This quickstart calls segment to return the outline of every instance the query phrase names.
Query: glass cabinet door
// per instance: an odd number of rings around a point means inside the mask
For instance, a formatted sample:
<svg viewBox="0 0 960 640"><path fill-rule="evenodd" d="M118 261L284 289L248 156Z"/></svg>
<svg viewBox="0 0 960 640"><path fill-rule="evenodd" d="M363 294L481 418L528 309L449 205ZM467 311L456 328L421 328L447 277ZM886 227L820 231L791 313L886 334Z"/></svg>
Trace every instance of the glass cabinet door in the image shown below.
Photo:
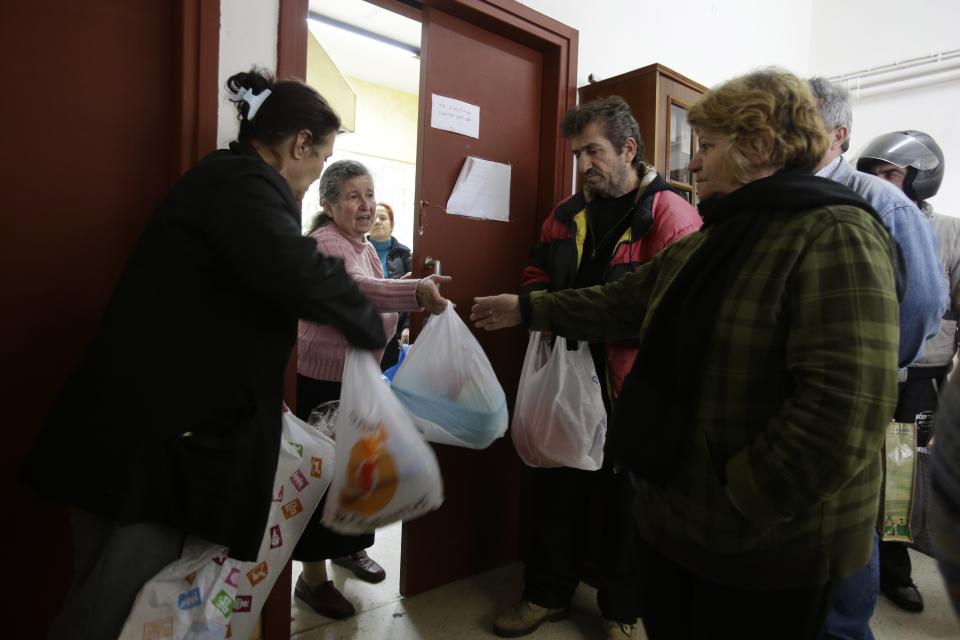
<svg viewBox="0 0 960 640"><path fill-rule="evenodd" d="M669 161L670 173L670 180L687 184L691 184L691 175L689 169L689 164L692 154L692 131L687 121L687 109L672 101L670 112L670 135L669 139L670 153Z"/></svg>
<svg viewBox="0 0 960 640"><path fill-rule="evenodd" d="M668 156L667 160L668 178L670 184L684 196L689 202L694 203L694 188L689 165L693 152L693 132L687 120L688 108L684 105L671 98L670 102L668 130Z"/></svg>

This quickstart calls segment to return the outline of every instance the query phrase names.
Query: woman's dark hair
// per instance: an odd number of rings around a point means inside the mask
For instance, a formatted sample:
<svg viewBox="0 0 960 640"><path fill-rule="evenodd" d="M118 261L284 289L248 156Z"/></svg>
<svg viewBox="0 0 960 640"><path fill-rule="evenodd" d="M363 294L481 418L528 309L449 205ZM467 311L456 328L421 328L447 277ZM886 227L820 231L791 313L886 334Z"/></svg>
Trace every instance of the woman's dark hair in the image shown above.
<svg viewBox="0 0 960 640"><path fill-rule="evenodd" d="M324 210L315 216L308 231L308 235L328 222L332 221L332 213L326 211L325 203L336 203L339 199L343 184L352 178L371 175L366 166L359 162L347 159L335 162L328 166L321 176L319 183L319 201Z"/></svg>
<svg viewBox="0 0 960 640"><path fill-rule="evenodd" d="M340 118L318 92L304 83L293 80L278 81L267 72L255 68L250 71L233 75L226 82L228 90L235 95L240 89L247 89L257 96L267 89L271 91L269 97L262 103L251 120L248 116L251 104L243 100L235 100L240 126L238 140L243 141L256 140L273 147L304 129L311 131L313 144L318 144L329 135L338 131L341 124Z"/></svg>

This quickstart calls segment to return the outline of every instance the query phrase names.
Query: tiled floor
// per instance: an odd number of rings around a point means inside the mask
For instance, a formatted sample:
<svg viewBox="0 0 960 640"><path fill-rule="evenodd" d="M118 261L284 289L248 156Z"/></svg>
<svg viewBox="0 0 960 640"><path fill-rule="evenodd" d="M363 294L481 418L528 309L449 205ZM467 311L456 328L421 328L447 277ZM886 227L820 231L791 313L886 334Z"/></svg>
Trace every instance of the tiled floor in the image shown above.
<svg viewBox="0 0 960 640"><path fill-rule="evenodd" d="M330 575L340 589L357 607L358 615L346 621L333 621L314 613L294 598L292 636L297 640L383 639L396 640L432 639L478 640L494 638L489 626L496 612L513 603L521 591L522 565L513 564L407 599L400 597L398 589L399 577L400 524L377 531L377 542L369 552L387 571L387 580L379 585L370 585L358 580L346 569L330 566ZM960 622L955 618L933 559L911 551L914 565L914 578L926 599L926 610L919 615L901 611L881 596L871 627L877 640L960 640ZM565 621L545 625L529 636L533 640L560 640L603 637L594 589L582 584L576 594L572 607L573 614ZM647 640L641 629L637 640ZM294 566L294 579L299 573L299 567Z"/></svg>

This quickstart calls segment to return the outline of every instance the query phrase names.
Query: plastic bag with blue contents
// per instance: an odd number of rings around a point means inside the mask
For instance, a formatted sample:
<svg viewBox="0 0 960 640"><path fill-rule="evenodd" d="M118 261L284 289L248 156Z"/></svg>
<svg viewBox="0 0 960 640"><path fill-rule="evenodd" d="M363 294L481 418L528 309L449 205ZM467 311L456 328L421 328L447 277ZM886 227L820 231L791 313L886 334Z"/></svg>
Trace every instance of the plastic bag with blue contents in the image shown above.
<svg viewBox="0 0 960 640"><path fill-rule="evenodd" d="M420 334L393 378L392 389L401 402L413 416L414 423L427 441L476 449L484 449L506 432L509 420L505 394L483 349L452 306L448 305L444 312L432 318Z"/></svg>

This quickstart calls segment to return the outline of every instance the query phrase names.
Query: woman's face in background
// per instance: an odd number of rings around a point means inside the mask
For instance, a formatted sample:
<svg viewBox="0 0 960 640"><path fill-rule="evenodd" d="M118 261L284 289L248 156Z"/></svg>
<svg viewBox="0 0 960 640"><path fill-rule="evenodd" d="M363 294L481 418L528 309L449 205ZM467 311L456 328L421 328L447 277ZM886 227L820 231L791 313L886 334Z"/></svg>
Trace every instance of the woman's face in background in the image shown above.
<svg viewBox="0 0 960 640"><path fill-rule="evenodd" d="M384 242L390 239L393 231L393 226L390 221L389 215L383 207L377 207L373 224L369 234L370 238L378 242Z"/></svg>
<svg viewBox="0 0 960 640"><path fill-rule="evenodd" d="M373 181L370 175L365 176L357 176L345 181L341 187L339 196L336 203L329 203L334 223L347 234L365 241L365 235L371 231L376 205ZM325 204L324 211L328 210Z"/></svg>

